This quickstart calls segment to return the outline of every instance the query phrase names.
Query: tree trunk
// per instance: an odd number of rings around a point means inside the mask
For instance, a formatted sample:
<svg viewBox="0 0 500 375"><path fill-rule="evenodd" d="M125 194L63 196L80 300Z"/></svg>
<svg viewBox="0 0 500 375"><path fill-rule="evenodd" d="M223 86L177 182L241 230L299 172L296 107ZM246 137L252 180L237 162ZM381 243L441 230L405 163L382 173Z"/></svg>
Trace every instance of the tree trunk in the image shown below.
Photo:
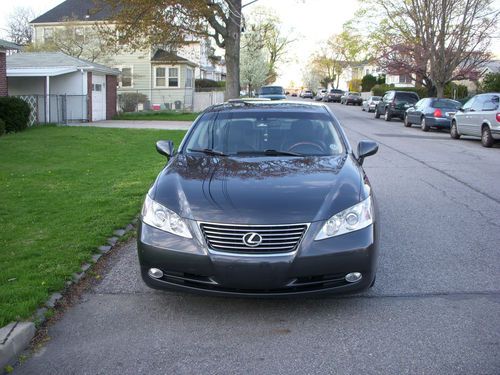
<svg viewBox="0 0 500 375"><path fill-rule="evenodd" d="M241 10L242 12L241 0L228 0L230 11L228 15L227 30L227 34L225 38L225 58L227 74L226 79L225 100L238 98L240 93L240 74L239 70L240 66L240 56Z"/></svg>
<svg viewBox="0 0 500 375"><path fill-rule="evenodd" d="M444 96L444 85L440 83L436 83L436 87L437 95L438 98L443 98Z"/></svg>

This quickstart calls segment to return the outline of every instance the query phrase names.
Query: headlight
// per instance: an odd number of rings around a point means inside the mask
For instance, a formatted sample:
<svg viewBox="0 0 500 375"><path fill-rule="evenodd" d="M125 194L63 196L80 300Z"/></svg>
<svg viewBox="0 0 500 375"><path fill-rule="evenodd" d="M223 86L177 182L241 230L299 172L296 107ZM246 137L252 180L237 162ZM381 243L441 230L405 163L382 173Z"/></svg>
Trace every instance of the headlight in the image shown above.
<svg viewBox="0 0 500 375"><path fill-rule="evenodd" d="M333 216L325 223L320 231L314 240L320 240L359 230L369 226L373 223L373 206L371 196L361 202Z"/></svg>
<svg viewBox="0 0 500 375"><path fill-rule="evenodd" d="M143 206L141 213L143 222L158 229L186 238L192 238L192 236L185 221L178 215L174 212L168 209L162 205L156 202L147 194Z"/></svg>

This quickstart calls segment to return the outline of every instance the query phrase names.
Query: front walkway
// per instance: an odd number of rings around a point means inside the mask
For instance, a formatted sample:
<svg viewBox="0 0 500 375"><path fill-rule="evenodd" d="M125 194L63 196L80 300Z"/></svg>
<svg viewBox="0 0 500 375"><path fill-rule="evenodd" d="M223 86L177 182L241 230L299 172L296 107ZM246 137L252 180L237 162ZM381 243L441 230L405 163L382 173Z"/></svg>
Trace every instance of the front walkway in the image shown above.
<svg viewBox="0 0 500 375"><path fill-rule="evenodd" d="M88 123L80 123L68 124L68 126L100 127L103 128L122 128L157 129L180 130L187 130L193 122L191 121L161 121L127 120L105 120L101 121L97 121Z"/></svg>

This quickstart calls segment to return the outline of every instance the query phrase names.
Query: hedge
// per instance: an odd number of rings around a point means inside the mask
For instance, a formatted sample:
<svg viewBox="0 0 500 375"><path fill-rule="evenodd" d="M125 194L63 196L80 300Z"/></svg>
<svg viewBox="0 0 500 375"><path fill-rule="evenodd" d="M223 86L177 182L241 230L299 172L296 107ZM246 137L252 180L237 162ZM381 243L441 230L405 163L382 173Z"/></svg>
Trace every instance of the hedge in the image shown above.
<svg viewBox="0 0 500 375"><path fill-rule="evenodd" d="M225 88L225 81L216 81L208 79L196 79L195 82L195 88Z"/></svg>
<svg viewBox="0 0 500 375"><path fill-rule="evenodd" d="M120 107L123 112L135 112L139 103L145 103L148 99L146 95L141 93L124 93L119 95L119 103Z"/></svg>
<svg viewBox="0 0 500 375"><path fill-rule="evenodd" d="M30 108L28 104L23 100L19 98L13 97L0 97L0 118L5 124L5 132L17 132L25 130L28 126L29 119L30 113Z"/></svg>
<svg viewBox="0 0 500 375"><path fill-rule="evenodd" d="M0 120L0 136L2 136L5 132L5 123L1 118Z"/></svg>
<svg viewBox="0 0 500 375"><path fill-rule="evenodd" d="M388 91L392 90L403 91L415 92L420 96L418 97L422 98L428 97L428 92L426 88L424 87L395 87L394 84L378 84L372 87L372 95L377 96L382 96Z"/></svg>

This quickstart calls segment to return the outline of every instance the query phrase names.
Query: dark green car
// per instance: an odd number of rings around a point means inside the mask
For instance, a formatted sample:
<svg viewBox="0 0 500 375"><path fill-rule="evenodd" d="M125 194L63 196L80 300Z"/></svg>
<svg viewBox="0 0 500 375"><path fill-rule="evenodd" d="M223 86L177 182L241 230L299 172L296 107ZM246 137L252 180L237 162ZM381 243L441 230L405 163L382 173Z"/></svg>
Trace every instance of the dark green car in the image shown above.
<svg viewBox="0 0 500 375"><path fill-rule="evenodd" d="M380 118L381 115L383 115L385 120L388 121L395 117L399 117L402 121L403 120L407 109L412 106L416 104L420 99L417 93L413 92L405 91L398 91L392 90L386 92L383 97L377 105L375 109L375 118Z"/></svg>

